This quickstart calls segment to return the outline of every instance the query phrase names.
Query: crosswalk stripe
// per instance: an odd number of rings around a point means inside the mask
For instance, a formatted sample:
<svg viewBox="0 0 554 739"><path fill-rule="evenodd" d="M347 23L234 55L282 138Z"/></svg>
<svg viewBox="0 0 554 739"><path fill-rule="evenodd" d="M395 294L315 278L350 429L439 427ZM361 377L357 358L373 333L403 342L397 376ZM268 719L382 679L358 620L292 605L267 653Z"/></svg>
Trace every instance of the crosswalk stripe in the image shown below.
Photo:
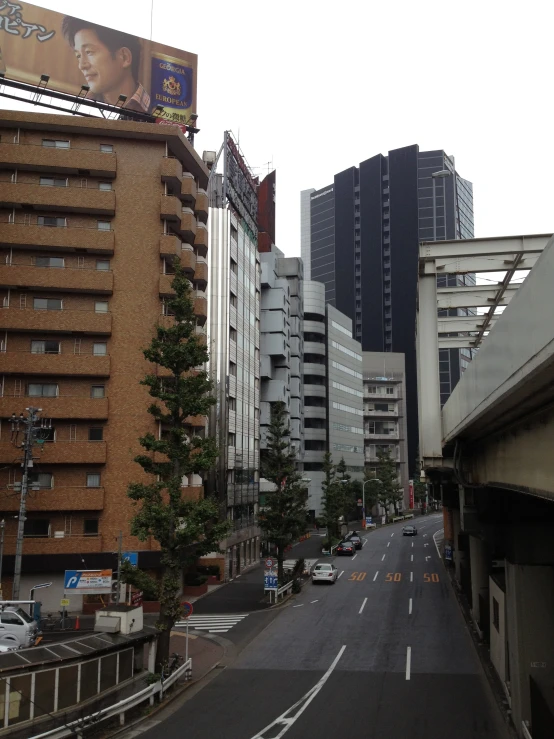
<svg viewBox="0 0 554 739"><path fill-rule="evenodd" d="M179 621L174 626L184 627L188 621L190 627L197 630L204 630L213 633L226 633L250 614L222 615L208 615L197 614L191 616L185 621Z"/></svg>

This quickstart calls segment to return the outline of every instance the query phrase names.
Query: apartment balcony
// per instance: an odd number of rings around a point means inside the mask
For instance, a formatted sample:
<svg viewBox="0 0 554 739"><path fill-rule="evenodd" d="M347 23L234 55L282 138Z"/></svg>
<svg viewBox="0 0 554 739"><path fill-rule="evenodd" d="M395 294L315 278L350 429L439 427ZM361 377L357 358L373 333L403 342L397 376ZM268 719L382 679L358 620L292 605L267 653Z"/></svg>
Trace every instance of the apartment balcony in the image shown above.
<svg viewBox="0 0 554 739"><path fill-rule="evenodd" d="M324 429L304 427L304 439L307 441L312 440L317 441L321 441L325 442L327 439L327 432L325 428Z"/></svg>
<svg viewBox="0 0 554 739"><path fill-rule="evenodd" d="M107 216L113 216L115 212L115 192L102 190L90 187L65 187L47 186L14 182L0 182L0 206L12 208L26 206L42 210L54 210L58 212L79 213L86 213Z"/></svg>
<svg viewBox="0 0 554 739"><path fill-rule="evenodd" d="M203 325L207 319L207 299L204 294L197 290L197 295L194 299L194 313L198 321Z"/></svg>
<svg viewBox="0 0 554 739"><path fill-rule="evenodd" d="M110 335L112 330L112 315L108 313L99 313L89 310L74 311L70 310L39 310L16 308L2 308L0 312L0 329L27 332L83 333L87 334Z"/></svg>
<svg viewBox="0 0 554 739"><path fill-rule="evenodd" d="M183 247L180 254L181 264L187 275L191 280L193 279L197 264L197 259L196 254L192 248L193 247Z"/></svg>
<svg viewBox="0 0 554 739"><path fill-rule="evenodd" d="M324 460L325 450L317 451L309 450L305 450L304 455L304 463L322 463Z"/></svg>
<svg viewBox="0 0 554 739"><path fill-rule="evenodd" d="M304 384L304 397L315 397L326 398L326 386L322 385Z"/></svg>
<svg viewBox="0 0 554 739"><path fill-rule="evenodd" d="M22 408L31 405L39 406L42 410L41 415L46 418L61 419L102 420L108 420L108 398L100 398L96 399L85 397L69 396L47 397L39 397L5 396L0 398L0 418L9 418L15 411L18 415Z"/></svg>
<svg viewBox="0 0 554 739"><path fill-rule="evenodd" d="M197 186L193 176L189 173L185 172L182 179L180 197L182 202L194 210L197 196Z"/></svg>
<svg viewBox="0 0 554 739"><path fill-rule="evenodd" d="M195 217L193 211L187 208L183 208L181 214L179 230L179 233L183 241L188 244L193 245L194 243L197 230L197 222Z"/></svg>
<svg viewBox="0 0 554 739"><path fill-rule="evenodd" d="M161 178L162 182L167 184L180 190L183 174L182 165L180 161L173 157L166 156L162 158L161 165Z"/></svg>
<svg viewBox="0 0 554 739"><path fill-rule="evenodd" d="M114 232L94 228L52 227L39 225L28 225L21 223L0 223L0 243L6 246L14 246L74 251L78 249L83 249L90 253L110 255L114 253Z"/></svg>
<svg viewBox="0 0 554 739"><path fill-rule="evenodd" d="M194 281L200 285L198 286L206 287L208 279L208 265L202 257L198 257L196 264L194 275Z"/></svg>
<svg viewBox="0 0 554 739"><path fill-rule="evenodd" d="M400 414L399 414L398 410L391 411L387 411L369 410L364 408L364 416L372 418L383 418L383 419L387 418L394 419L398 418Z"/></svg>
<svg viewBox="0 0 554 739"><path fill-rule="evenodd" d="M103 551L101 536L73 536L69 535L57 537L55 536L40 538L42 537L25 537L23 545L23 555L75 554L82 555L94 553L98 553ZM15 537L6 537L6 553L15 553Z"/></svg>
<svg viewBox="0 0 554 739"><path fill-rule="evenodd" d="M87 175L109 179L115 178L117 170L117 157L115 153L100 152L99 148L95 149L76 148L60 149L31 144L0 143L0 167L10 169L30 170L55 174L68 174L79 175L86 171Z"/></svg>
<svg viewBox="0 0 554 739"><path fill-rule="evenodd" d="M33 354L29 352L17 351L12 352L8 351L0 355L3 374L48 375L58 376L109 377L111 369L111 361L109 356L95 356L91 354Z"/></svg>
<svg viewBox="0 0 554 739"><path fill-rule="evenodd" d="M41 464L105 464L107 460L107 444L103 441L59 441L54 442L46 442L43 446L42 452L39 452Z"/></svg>
<svg viewBox="0 0 554 739"><path fill-rule="evenodd" d="M168 221L174 224L180 224L182 211L182 205L177 197L170 195L161 195L160 213L161 219Z"/></svg>
<svg viewBox="0 0 554 739"><path fill-rule="evenodd" d="M304 354L313 354L322 356L326 356L326 347L324 343L318 342L304 341Z"/></svg>
<svg viewBox="0 0 554 739"><path fill-rule="evenodd" d="M182 500L192 502L202 500L204 496L204 490L202 485L198 486L186 486L181 488L181 496Z"/></svg>
<svg viewBox="0 0 554 739"><path fill-rule="evenodd" d="M327 417L326 407L321 407L304 405L304 416L305 418L321 419L325 420Z"/></svg>
<svg viewBox="0 0 554 739"><path fill-rule="evenodd" d="M194 241L194 246L197 252L201 256L206 257L208 250L208 232L206 227L201 223L197 223L197 229Z"/></svg>
<svg viewBox="0 0 554 739"><path fill-rule="evenodd" d="M207 425L207 420L206 416L199 415L197 416L189 416L185 418L184 424L189 426L197 428L205 428Z"/></svg>
<svg viewBox="0 0 554 739"><path fill-rule="evenodd" d="M68 487L56 487L52 489L43 489L29 493L26 500L27 506L27 511L75 511L84 510L89 511L100 510L104 509L104 488ZM3 494L0 498L0 510L7 512L19 511L19 497L12 494Z"/></svg>
<svg viewBox="0 0 554 739"><path fill-rule="evenodd" d="M303 331L306 333L313 333L320 334L325 337L326 333L326 330L324 321L304 320L303 327Z"/></svg>
<svg viewBox="0 0 554 739"><path fill-rule="evenodd" d="M391 441L391 442L399 440L399 432L389 433L370 433L364 430L364 438L368 440Z"/></svg>
<svg viewBox="0 0 554 739"><path fill-rule="evenodd" d="M160 236L160 257L172 260L171 259L181 256L181 240L176 235L170 234L164 234Z"/></svg>
<svg viewBox="0 0 554 739"><path fill-rule="evenodd" d="M396 393L392 395L381 393L372 393L368 392L366 388L364 388L364 399L369 400L376 400L382 402L386 402L392 400L397 400L400 396Z"/></svg>
<svg viewBox="0 0 554 739"><path fill-rule="evenodd" d="M208 196L205 190L198 188L197 193L195 208L195 212L198 219L205 223L207 220L209 207Z"/></svg>
<svg viewBox="0 0 554 739"><path fill-rule="evenodd" d="M175 293L171 285L174 278L174 274L160 274L159 279L159 295L162 297L169 297L174 295Z"/></svg>
<svg viewBox="0 0 554 739"><path fill-rule="evenodd" d="M113 273L109 271L90 269L64 268L44 268L31 265L5 264L0 264L0 285L6 288L22 288L55 291L102 294L110 296L113 292Z"/></svg>
<svg viewBox="0 0 554 739"><path fill-rule="evenodd" d="M308 363L304 362L303 365L303 374L307 376L313 375L314 376L319 376L326 377L326 368L325 364Z"/></svg>

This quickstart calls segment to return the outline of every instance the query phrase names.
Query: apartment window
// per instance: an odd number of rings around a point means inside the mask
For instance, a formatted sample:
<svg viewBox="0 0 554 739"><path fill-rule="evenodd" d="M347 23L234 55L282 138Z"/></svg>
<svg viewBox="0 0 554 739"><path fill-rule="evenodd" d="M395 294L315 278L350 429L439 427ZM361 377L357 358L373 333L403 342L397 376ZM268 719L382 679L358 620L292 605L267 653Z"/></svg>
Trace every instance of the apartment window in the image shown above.
<svg viewBox="0 0 554 739"><path fill-rule="evenodd" d="M43 519L27 518L24 524L24 537L40 537L44 538L49 536L50 530L50 519Z"/></svg>
<svg viewBox="0 0 554 739"><path fill-rule="evenodd" d="M103 385L95 385L91 386L91 395L90 393L91 398L95 399L104 398L105 396L105 386Z"/></svg>
<svg viewBox="0 0 554 739"><path fill-rule="evenodd" d="M61 354L61 344L59 341L49 340L31 340L31 353L36 354Z"/></svg>
<svg viewBox="0 0 554 739"><path fill-rule="evenodd" d="M236 442L236 437L234 433L229 433L228 436L228 446L234 447Z"/></svg>
<svg viewBox="0 0 554 739"><path fill-rule="evenodd" d="M95 312L98 313L107 313L108 311L108 302L106 301L96 301L95 304Z"/></svg>
<svg viewBox="0 0 554 739"><path fill-rule="evenodd" d="M46 473L30 472L29 475L29 483L34 485L38 484L40 489L52 489L54 479L52 473Z"/></svg>
<svg viewBox="0 0 554 739"><path fill-rule="evenodd" d="M232 376L236 377L237 375L237 367L236 363L232 362L230 362L229 367L229 375Z"/></svg>
<svg viewBox="0 0 554 739"><path fill-rule="evenodd" d="M238 306L237 305L237 296L232 293L230 293L230 305L234 307Z"/></svg>
<svg viewBox="0 0 554 739"><path fill-rule="evenodd" d="M386 387L386 394L389 395L394 395L394 388L392 387Z"/></svg>
<svg viewBox="0 0 554 739"><path fill-rule="evenodd" d="M90 441L103 441L103 427L93 427L89 428L88 439Z"/></svg>
<svg viewBox="0 0 554 739"><path fill-rule="evenodd" d="M87 473L86 478L86 487L91 488L95 488L100 487L101 479L100 473Z"/></svg>
<svg viewBox="0 0 554 739"><path fill-rule="evenodd" d="M111 230L111 221L99 220L97 222L97 226L98 230L109 231Z"/></svg>
<svg viewBox="0 0 554 739"><path fill-rule="evenodd" d="M100 147L100 151L103 153L113 153L114 148L112 144L101 144Z"/></svg>
<svg viewBox="0 0 554 739"><path fill-rule="evenodd" d="M60 257L52 257L38 256L34 258L34 264L36 267L51 268L65 268L65 259Z"/></svg>
<svg viewBox="0 0 554 739"><path fill-rule="evenodd" d="M167 316L172 316L176 315L174 310L171 306L166 299L163 299L162 304L162 315Z"/></svg>
<svg viewBox="0 0 554 739"><path fill-rule="evenodd" d="M64 140L42 139L42 145L43 147L63 149L70 149L70 140Z"/></svg>
<svg viewBox="0 0 554 739"><path fill-rule="evenodd" d="M60 227L66 227L67 223L66 219L67 218L63 217L37 216L37 223L39 226Z"/></svg>
<svg viewBox="0 0 554 739"><path fill-rule="evenodd" d="M237 330L233 328L230 328L230 338L231 340L236 342L237 340Z"/></svg>
<svg viewBox="0 0 554 739"><path fill-rule="evenodd" d="M97 260L96 263L96 270L105 271L109 271L110 267L110 262L107 260Z"/></svg>
<svg viewBox="0 0 554 739"><path fill-rule="evenodd" d="M110 191L113 189L112 184L111 182L100 182L99 185L99 190L106 191Z"/></svg>
<svg viewBox="0 0 554 739"><path fill-rule="evenodd" d="M96 356L106 356L107 354L107 343L105 342L95 342L93 345L93 355Z"/></svg>
<svg viewBox="0 0 554 739"><path fill-rule="evenodd" d="M493 603L493 624L496 630L499 632L500 625L499 612L499 604L497 600L493 597L492 599Z"/></svg>
<svg viewBox="0 0 554 739"><path fill-rule="evenodd" d="M47 298L33 298L33 306L34 310L62 310L63 306L63 302L61 299Z"/></svg>
<svg viewBox="0 0 554 739"><path fill-rule="evenodd" d="M232 411L235 411L236 409L236 399L233 397L229 397L228 400L228 409Z"/></svg>
<svg viewBox="0 0 554 739"><path fill-rule="evenodd" d="M57 383L30 383L28 386L28 390L27 395L33 397L57 397L58 395L59 387Z"/></svg>
<svg viewBox="0 0 554 739"><path fill-rule="evenodd" d="M99 521L98 517L93 519L84 519L83 526L83 534L86 536L95 536L99 534Z"/></svg>
<svg viewBox="0 0 554 739"><path fill-rule="evenodd" d="M236 262L232 260L231 259L230 266L231 272L236 275L238 272L238 266Z"/></svg>
<svg viewBox="0 0 554 739"><path fill-rule="evenodd" d="M42 177L40 177L40 186L63 187L68 187L68 182L67 178Z"/></svg>

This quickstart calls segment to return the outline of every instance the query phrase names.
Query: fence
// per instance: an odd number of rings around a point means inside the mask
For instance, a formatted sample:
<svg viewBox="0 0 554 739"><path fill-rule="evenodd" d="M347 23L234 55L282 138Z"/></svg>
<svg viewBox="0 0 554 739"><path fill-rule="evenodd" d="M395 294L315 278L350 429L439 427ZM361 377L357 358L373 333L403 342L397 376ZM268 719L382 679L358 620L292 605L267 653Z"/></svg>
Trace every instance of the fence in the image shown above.
<svg viewBox="0 0 554 739"><path fill-rule="evenodd" d="M286 591L292 590L293 584L294 581L291 580L290 582L282 586L276 590L270 591L270 603L272 598L272 592L273 594L273 602L276 603L288 592Z"/></svg>
<svg viewBox="0 0 554 739"><path fill-rule="evenodd" d="M86 717L66 724L59 728L30 737L30 739L61 739L72 736L81 736L86 729L108 719L119 715L120 725L123 726L125 722L125 713L146 701L153 705L155 696L159 694L161 701L165 691L182 677L188 680L191 678L192 660L189 659L162 682L161 680L153 684L133 695L111 706L94 713Z"/></svg>

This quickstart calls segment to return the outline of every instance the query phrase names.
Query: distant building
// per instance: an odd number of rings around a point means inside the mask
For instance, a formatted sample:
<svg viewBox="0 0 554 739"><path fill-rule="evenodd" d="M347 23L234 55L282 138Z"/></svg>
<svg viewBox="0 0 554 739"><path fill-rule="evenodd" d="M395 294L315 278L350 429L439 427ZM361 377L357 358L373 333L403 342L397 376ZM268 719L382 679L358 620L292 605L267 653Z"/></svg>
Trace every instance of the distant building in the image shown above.
<svg viewBox="0 0 554 739"><path fill-rule="evenodd" d="M363 352L364 422L365 465L367 472L377 473L378 451L389 451L392 459L396 461L398 476L404 491L404 503L407 508L409 501L409 480L407 458L407 425L405 395L405 360L403 354L384 352Z"/></svg>
<svg viewBox="0 0 554 739"><path fill-rule="evenodd" d="M363 479L364 463L362 356L360 344L351 337L352 321L331 306L325 303L325 287L321 282L304 281L304 362L303 369L305 436L304 472L306 478L310 479L308 507L312 516L320 516L323 510L322 492L324 452L329 451L336 465L343 457L349 474L355 479Z"/></svg>
<svg viewBox="0 0 554 739"><path fill-rule="evenodd" d="M309 266L305 272L325 285L325 300L352 320L354 338L360 342L364 351L403 353L406 358L406 403L408 410L408 467L413 473L418 446L418 423L415 345L416 298L419 243L423 241L473 237L473 208L472 185L457 173L453 158L441 150L420 152L417 144L390 151L388 156L377 155L336 175L331 184L316 191L308 190L301 192L302 253ZM441 399L446 400L471 357L471 350L440 349ZM444 275L442 284L458 284L455 277ZM465 277L464 284L474 284L470 275Z"/></svg>

